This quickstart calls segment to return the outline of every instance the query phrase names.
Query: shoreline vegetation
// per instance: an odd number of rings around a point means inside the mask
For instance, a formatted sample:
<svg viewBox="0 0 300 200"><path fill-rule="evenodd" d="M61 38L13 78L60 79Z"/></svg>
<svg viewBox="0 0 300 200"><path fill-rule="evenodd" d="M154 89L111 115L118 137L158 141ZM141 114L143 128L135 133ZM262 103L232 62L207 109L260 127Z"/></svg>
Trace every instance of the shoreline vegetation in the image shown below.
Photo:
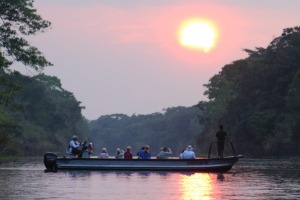
<svg viewBox="0 0 300 200"><path fill-rule="evenodd" d="M41 156L0 156L0 165L5 164L14 163L23 164L31 162L37 162L42 163L43 161L43 157Z"/></svg>

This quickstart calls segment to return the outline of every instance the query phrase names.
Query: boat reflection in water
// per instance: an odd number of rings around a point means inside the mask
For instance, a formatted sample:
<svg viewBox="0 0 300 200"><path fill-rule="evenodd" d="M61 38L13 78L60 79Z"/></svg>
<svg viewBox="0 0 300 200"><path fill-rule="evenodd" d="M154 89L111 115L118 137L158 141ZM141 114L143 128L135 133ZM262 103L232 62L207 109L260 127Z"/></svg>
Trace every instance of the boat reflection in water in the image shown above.
<svg viewBox="0 0 300 200"><path fill-rule="evenodd" d="M185 175L181 174L180 177L180 183L182 191L181 200L192 200L190 199L197 200L208 200L216 198L215 197L215 193L213 198L212 194L213 196L213 190L212 179L210 175L211 174L199 173L194 173L196 174L189 175Z"/></svg>

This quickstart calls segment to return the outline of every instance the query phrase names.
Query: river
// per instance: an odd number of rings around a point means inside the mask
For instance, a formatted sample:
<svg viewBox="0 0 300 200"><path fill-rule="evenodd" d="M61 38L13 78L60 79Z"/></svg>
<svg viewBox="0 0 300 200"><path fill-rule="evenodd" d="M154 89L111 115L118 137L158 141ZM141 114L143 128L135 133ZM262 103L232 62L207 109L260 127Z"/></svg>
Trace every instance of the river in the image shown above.
<svg viewBox="0 0 300 200"><path fill-rule="evenodd" d="M7 200L23 200L42 199L46 200L53 199L92 200L96 199L105 200L193 200L228 199L232 200L237 199L300 199L300 161L264 159L260 160L254 159L242 159L227 173L220 174L214 173L146 172L124 171L71 171L45 172L42 160L37 159L26 162L18 162L3 164L0 165L0 199Z"/></svg>

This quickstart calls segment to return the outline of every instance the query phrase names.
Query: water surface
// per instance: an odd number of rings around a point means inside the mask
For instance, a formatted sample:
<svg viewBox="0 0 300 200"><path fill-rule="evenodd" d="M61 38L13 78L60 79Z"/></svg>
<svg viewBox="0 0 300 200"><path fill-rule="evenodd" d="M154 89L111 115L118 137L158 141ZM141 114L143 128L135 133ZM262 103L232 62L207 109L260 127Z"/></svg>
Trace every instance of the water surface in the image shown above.
<svg viewBox="0 0 300 200"><path fill-rule="evenodd" d="M42 161L38 159L28 162L18 162L0 165L0 199L15 200L22 199L53 199L92 200L96 199L107 200L127 199L134 200L198 200L221 199L300 199L300 162L294 162L286 160L258 160L242 159L234 166L230 172L221 174L213 173L191 173L167 172L105 171L84 171L80 170L68 171L59 171L56 173L46 173Z"/></svg>

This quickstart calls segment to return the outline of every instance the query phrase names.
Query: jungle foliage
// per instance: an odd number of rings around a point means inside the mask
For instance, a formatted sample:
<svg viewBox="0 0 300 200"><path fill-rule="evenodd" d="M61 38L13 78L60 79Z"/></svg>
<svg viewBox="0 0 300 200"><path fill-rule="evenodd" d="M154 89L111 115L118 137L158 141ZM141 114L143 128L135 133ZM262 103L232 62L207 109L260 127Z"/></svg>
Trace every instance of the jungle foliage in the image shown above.
<svg viewBox="0 0 300 200"><path fill-rule="evenodd" d="M24 64L24 66L28 66L36 70L40 70L47 66L52 65L43 55L36 47L30 45L24 36L33 35L37 33L43 31L51 25L50 21L43 20L41 16L37 14L37 10L33 6L33 0L0 0L0 58L1 68L7 69L14 62L20 62Z"/></svg>
<svg viewBox="0 0 300 200"><path fill-rule="evenodd" d="M90 137L93 141L98 155L100 149L104 147L108 149L110 155L114 155L116 148L126 149L127 146L130 145L134 154L144 145L149 145L153 156L157 155L161 147L171 147L174 156L178 156L182 149L185 149L189 145L195 145L195 139L202 129L202 125L199 124L199 119L201 118L202 112L198 107L194 106L192 107L179 107L167 108L164 113L155 113L147 115L135 115L129 116L122 114L118 114L102 116L96 120L94 120L89 123L90 133Z"/></svg>
<svg viewBox="0 0 300 200"><path fill-rule="evenodd" d="M0 140L2 141L0 145L0 154L5 155L40 155L47 151L64 152L67 145L70 139L73 134L78 134L81 139L87 138L87 122L82 116L80 102L76 100L73 94L63 89L59 79L41 74L33 77L29 77L18 74L10 74L8 78L16 84L23 87L12 100L12 104L8 106L0 105Z"/></svg>
<svg viewBox="0 0 300 200"><path fill-rule="evenodd" d="M41 16L37 14L37 10L33 6L33 0L0 0L0 141L0 155L40 155L46 151L60 151L64 150L67 143L72 134L79 133L83 136L87 133L87 122L82 116L80 103L75 98L73 94L63 89L59 79L42 74L32 77L22 75L18 72L11 69L14 62L18 62L40 73L47 66L52 65L36 47L30 45L25 37L29 35L33 35L38 32L42 32L52 24L49 21L43 20Z"/></svg>
<svg viewBox="0 0 300 200"><path fill-rule="evenodd" d="M20 63L36 71L41 71L44 67L52 65L37 48L29 44L25 37L30 35L34 35L39 32L42 32L51 26L50 22L45 20L38 14L36 9L33 6L33 0L22 0L24 1L16 0L0 0L0 82L1 86L0 97L0 104L4 104L7 105L16 94L20 90L22 86L15 83L10 80L10 74L13 76L17 73L11 69L12 64L16 62Z"/></svg>
<svg viewBox="0 0 300 200"><path fill-rule="evenodd" d="M300 78L300 27L288 28L283 30L282 35L274 39L267 48L256 48L256 50L245 49L249 56L245 58L224 66L221 71L210 79L209 83L205 85L207 89L205 93L209 99L205 111L205 128L203 134L197 139L200 145L206 140L210 138L214 138L219 124L223 124L240 151L247 155L258 156L295 156L300 154Z"/></svg>

